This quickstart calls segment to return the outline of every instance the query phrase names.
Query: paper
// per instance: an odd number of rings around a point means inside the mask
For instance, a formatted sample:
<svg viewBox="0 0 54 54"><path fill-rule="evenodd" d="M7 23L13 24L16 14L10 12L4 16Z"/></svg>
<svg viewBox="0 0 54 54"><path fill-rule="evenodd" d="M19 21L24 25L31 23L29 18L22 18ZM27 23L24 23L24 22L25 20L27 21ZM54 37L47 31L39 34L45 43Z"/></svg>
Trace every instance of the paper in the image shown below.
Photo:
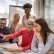
<svg viewBox="0 0 54 54"><path fill-rule="evenodd" d="M14 49L18 49L18 47L16 43L10 43L6 44L2 47L7 48Z"/></svg>
<svg viewBox="0 0 54 54"><path fill-rule="evenodd" d="M0 48L5 48L3 46L5 45L0 45Z"/></svg>

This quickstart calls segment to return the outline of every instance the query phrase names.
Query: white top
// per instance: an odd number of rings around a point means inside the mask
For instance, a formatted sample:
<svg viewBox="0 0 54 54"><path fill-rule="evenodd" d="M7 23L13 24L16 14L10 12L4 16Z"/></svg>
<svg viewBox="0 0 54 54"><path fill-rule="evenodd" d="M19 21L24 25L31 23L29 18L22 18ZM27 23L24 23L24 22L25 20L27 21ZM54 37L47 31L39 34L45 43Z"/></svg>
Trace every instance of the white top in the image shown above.
<svg viewBox="0 0 54 54"><path fill-rule="evenodd" d="M42 50L41 54L45 54L50 50L54 51L54 34L50 33L47 38L47 41L45 45L42 43L39 44L39 47L43 48L42 49ZM37 38L38 37L34 36L31 47L31 50L34 52L38 52L38 48L37 50L36 45ZM40 44L41 44L42 45L40 45Z"/></svg>
<svg viewBox="0 0 54 54"><path fill-rule="evenodd" d="M22 19L22 23L23 27L26 27L27 23L27 19L25 14ZM35 21L36 17L32 15L31 15L30 14L29 19L34 19Z"/></svg>

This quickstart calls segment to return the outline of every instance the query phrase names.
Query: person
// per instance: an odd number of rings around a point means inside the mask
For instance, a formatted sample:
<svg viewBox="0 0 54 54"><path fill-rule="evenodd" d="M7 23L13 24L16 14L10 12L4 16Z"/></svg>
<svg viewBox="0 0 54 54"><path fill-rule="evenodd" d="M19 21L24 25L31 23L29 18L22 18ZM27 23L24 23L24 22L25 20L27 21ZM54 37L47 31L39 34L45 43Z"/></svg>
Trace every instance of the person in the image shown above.
<svg viewBox="0 0 54 54"><path fill-rule="evenodd" d="M10 34L10 30L6 25L7 22L5 18L1 18L0 21L0 34L4 34L5 35ZM0 37L0 43L7 42L4 40L2 40L2 37Z"/></svg>
<svg viewBox="0 0 54 54"><path fill-rule="evenodd" d="M23 5L23 8L25 12L25 14L22 19L22 26L25 27L26 27L27 21L29 19L34 19L35 21L36 17L30 14L32 6L32 4L28 3L27 3Z"/></svg>
<svg viewBox="0 0 54 54"><path fill-rule="evenodd" d="M31 48L31 44L34 34L33 28L34 24L34 21L30 19L27 21L27 25L26 28L23 28L21 29L17 32L13 34L5 35L0 34L1 37L2 35L3 39L10 39L19 37L21 35L22 36L22 40L21 47L20 47L17 49L15 51L22 52L23 51L24 53L24 51L32 49ZM14 51L14 50L15 49L10 49L10 51Z"/></svg>
<svg viewBox="0 0 54 54"><path fill-rule="evenodd" d="M11 34L16 32L20 30L22 27L20 23L19 24L20 16L17 12L15 15L14 13L13 21L10 27L10 32ZM8 40L12 43L13 42L19 42L19 39L17 38L13 40L13 39Z"/></svg>
<svg viewBox="0 0 54 54"><path fill-rule="evenodd" d="M53 30L52 32L48 25L46 21L42 18L38 19L35 20L34 28L35 34L31 45L31 49L32 51L37 53L39 51L42 53L40 54L44 54L48 53L46 54L50 54L54 53L54 35ZM36 48L37 42L38 42L38 48ZM37 40L38 38L38 41ZM49 52L50 52L51 53L49 53Z"/></svg>
<svg viewBox="0 0 54 54"><path fill-rule="evenodd" d="M10 27L11 33L15 33L16 32L20 29L20 25L19 20L20 20L20 16L17 12L15 15L14 13L13 21Z"/></svg>

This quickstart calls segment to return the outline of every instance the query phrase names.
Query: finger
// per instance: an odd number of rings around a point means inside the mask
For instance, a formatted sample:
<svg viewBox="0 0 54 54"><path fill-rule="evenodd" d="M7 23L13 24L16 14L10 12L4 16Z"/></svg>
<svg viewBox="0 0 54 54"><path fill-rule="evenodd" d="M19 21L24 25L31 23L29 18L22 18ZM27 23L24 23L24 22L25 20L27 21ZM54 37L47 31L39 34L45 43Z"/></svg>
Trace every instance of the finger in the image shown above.
<svg viewBox="0 0 54 54"><path fill-rule="evenodd" d="M7 38L5 37L4 36L2 40L5 40Z"/></svg>
<svg viewBox="0 0 54 54"><path fill-rule="evenodd" d="M3 37L4 37L3 34L0 33L0 36Z"/></svg>

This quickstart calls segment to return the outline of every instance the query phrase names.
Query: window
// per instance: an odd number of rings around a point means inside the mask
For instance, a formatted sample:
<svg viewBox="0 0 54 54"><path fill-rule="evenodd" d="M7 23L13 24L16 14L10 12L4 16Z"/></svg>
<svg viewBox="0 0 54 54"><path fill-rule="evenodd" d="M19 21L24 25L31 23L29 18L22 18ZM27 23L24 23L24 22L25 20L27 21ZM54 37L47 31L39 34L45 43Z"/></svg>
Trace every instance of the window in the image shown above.
<svg viewBox="0 0 54 54"><path fill-rule="evenodd" d="M54 0L46 0L45 5L45 18L47 21L51 29L54 31Z"/></svg>
<svg viewBox="0 0 54 54"><path fill-rule="evenodd" d="M7 27L9 23L9 5L16 5L16 1L14 0L0 0L0 18L6 18L7 20Z"/></svg>
<svg viewBox="0 0 54 54"><path fill-rule="evenodd" d="M31 14L32 13L34 16L34 0L0 0L0 18L6 18L7 20L7 27L9 23L9 5L14 5L21 6L26 3L31 3L33 7L32 10Z"/></svg>

